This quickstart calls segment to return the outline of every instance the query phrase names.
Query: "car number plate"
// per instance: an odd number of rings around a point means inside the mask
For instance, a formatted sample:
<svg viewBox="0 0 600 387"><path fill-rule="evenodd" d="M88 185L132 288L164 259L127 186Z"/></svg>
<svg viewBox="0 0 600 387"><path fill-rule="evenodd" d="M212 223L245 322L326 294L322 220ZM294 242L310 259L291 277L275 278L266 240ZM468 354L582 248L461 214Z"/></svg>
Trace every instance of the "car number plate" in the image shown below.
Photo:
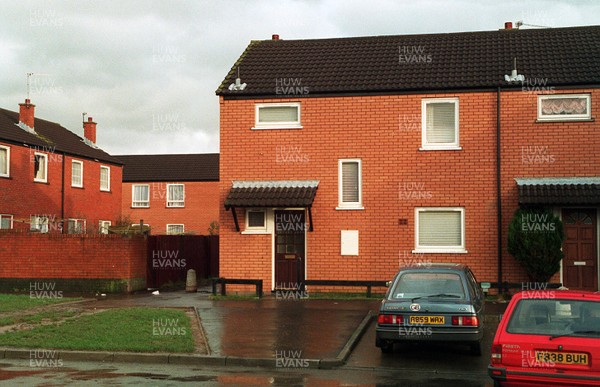
<svg viewBox="0 0 600 387"><path fill-rule="evenodd" d="M588 354L584 353L559 352L547 351L536 351L535 354L536 361L540 362L544 362L560 364L571 365L588 365L589 360L588 358Z"/></svg>
<svg viewBox="0 0 600 387"><path fill-rule="evenodd" d="M445 323L445 319L444 316L410 316L409 321L410 324L414 324L435 325L441 325Z"/></svg>

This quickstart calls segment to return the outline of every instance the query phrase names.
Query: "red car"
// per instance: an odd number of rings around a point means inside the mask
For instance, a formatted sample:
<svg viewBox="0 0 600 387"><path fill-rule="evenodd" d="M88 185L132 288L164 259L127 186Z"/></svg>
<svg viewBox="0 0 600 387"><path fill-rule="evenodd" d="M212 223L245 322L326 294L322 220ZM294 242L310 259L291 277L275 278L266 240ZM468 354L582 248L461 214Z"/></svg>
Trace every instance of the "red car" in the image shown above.
<svg viewBox="0 0 600 387"><path fill-rule="evenodd" d="M493 342L491 354L491 362L487 371L494 381L494 386L600 386L600 292L553 290L522 291L513 297L500 322Z"/></svg>

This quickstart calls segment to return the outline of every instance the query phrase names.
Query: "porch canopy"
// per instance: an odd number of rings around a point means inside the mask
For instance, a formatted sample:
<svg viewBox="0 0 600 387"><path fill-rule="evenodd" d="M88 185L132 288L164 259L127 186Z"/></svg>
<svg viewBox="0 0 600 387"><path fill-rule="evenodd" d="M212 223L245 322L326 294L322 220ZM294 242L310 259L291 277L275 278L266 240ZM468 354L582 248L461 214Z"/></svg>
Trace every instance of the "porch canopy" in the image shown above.
<svg viewBox="0 0 600 387"><path fill-rule="evenodd" d="M224 204L226 210L232 210L236 230L240 232L240 229L235 208L242 208L257 207L266 208L307 208L309 217L310 226L310 231L313 231L313 226L311 209L318 186L319 180L269 180L267 181L234 181Z"/></svg>
<svg viewBox="0 0 600 387"><path fill-rule="evenodd" d="M515 178L518 188L519 204L587 204L600 204L600 177L563 177L553 178L548 177L546 178Z"/></svg>

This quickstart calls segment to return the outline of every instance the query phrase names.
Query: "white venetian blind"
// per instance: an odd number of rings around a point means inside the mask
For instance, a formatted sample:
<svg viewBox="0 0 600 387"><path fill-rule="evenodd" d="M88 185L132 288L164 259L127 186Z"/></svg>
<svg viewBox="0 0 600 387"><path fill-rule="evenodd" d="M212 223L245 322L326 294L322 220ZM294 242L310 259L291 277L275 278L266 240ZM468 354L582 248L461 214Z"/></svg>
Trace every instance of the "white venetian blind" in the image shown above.
<svg viewBox="0 0 600 387"><path fill-rule="evenodd" d="M342 201L346 203L356 203L360 201L359 194L359 166L358 162L342 162Z"/></svg>
<svg viewBox="0 0 600 387"><path fill-rule="evenodd" d="M0 175L7 175L8 173L8 153L7 149L1 148L0 149Z"/></svg>
<svg viewBox="0 0 600 387"><path fill-rule="evenodd" d="M259 122L262 123L285 122L298 122L298 106L274 106L272 107L259 107Z"/></svg>
<svg viewBox="0 0 600 387"><path fill-rule="evenodd" d="M440 102L438 103L428 103L426 106L426 139L427 143L439 144L455 142L455 103L449 102Z"/></svg>
<svg viewBox="0 0 600 387"><path fill-rule="evenodd" d="M458 211L425 211L419 213L419 228L418 233L420 246L455 246L460 247L462 244L462 238L461 213Z"/></svg>

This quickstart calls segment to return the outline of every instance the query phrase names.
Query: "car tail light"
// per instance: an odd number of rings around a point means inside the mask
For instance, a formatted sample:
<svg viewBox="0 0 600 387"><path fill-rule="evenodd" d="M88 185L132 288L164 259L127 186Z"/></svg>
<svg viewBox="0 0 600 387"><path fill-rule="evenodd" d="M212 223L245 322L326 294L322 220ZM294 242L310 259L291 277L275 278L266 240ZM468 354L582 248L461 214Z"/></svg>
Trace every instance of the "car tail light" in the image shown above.
<svg viewBox="0 0 600 387"><path fill-rule="evenodd" d="M403 317L404 316L400 315L379 314L378 317L378 324L382 324L397 325L403 324Z"/></svg>
<svg viewBox="0 0 600 387"><path fill-rule="evenodd" d="M494 344L493 346L492 344L491 355L491 364L501 364L502 362L502 346L498 344Z"/></svg>
<svg viewBox="0 0 600 387"><path fill-rule="evenodd" d="M463 326L478 326L478 318L475 316L452 316L452 325Z"/></svg>

